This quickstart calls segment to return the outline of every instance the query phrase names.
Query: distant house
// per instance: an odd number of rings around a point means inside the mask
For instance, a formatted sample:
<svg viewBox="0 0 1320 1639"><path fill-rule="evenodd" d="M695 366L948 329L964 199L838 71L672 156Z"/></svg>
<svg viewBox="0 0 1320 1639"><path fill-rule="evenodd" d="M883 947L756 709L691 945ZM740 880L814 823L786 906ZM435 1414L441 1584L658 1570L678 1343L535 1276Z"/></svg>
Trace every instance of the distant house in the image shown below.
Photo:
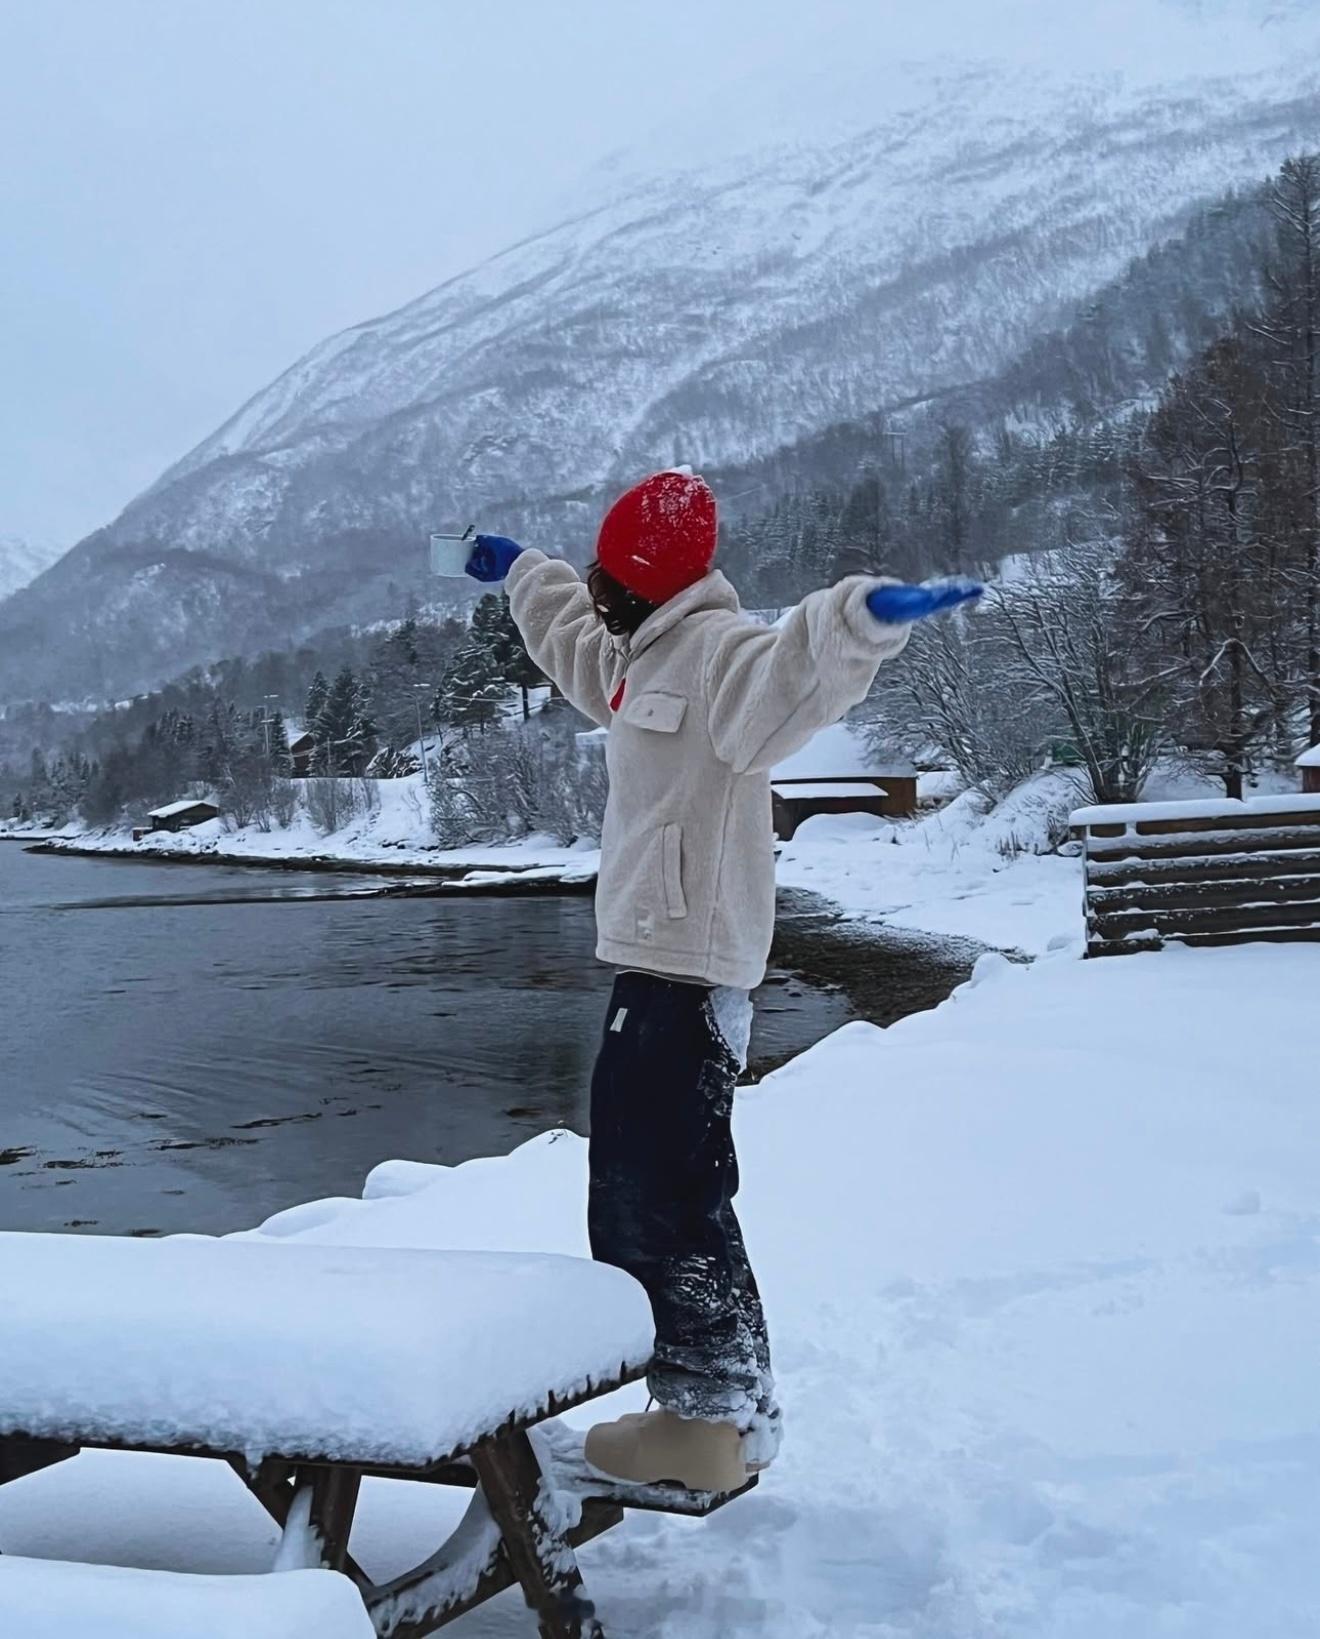
<svg viewBox="0 0 1320 1639"><path fill-rule="evenodd" d="M917 770L910 760L872 752L867 736L845 722L818 733L805 747L772 769L772 811L776 831L781 840L790 840L803 820L822 814L863 813L892 819L912 817L918 809Z"/></svg>
<svg viewBox="0 0 1320 1639"><path fill-rule="evenodd" d="M149 828L151 832L164 831L177 832L219 817L220 810L216 804L204 800L186 799L149 811L148 816L150 823Z"/></svg>
<svg viewBox="0 0 1320 1639"><path fill-rule="evenodd" d="M1301 770L1303 792L1309 794L1320 794L1320 744L1305 752L1297 759L1296 766Z"/></svg>
<svg viewBox="0 0 1320 1639"><path fill-rule="evenodd" d="M307 778L311 771L311 762L316 743L312 734L305 731L290 737L288 744L291 775L296 778Z"/></svg>

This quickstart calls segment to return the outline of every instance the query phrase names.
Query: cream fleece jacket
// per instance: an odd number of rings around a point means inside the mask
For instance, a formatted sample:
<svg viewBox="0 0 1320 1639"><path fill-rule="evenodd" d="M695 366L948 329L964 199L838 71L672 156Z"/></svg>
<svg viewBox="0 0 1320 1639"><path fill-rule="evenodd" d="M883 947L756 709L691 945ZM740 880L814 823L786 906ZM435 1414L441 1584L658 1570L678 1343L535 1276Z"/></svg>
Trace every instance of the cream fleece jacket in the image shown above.
<svg viewBox="0 0 1320 1639"><path fill-rule="evenodd" d="M864 603L877 581L857 576L809 596L775 629L743 616L736 593L721 573L713 572L662 606L627 640L612 639L594 611L588 591L570 565L529 549L515 561L507 582L513 616L535 661L580 711L609 730L606 751L610 782L596 900L599 959L611 965L750 990L762 981L773 934L775 889L769 770L865 696L881 663L902 651L910 629L878 622ZM610 704L626 679L624 698L616 714Z"/></svg>

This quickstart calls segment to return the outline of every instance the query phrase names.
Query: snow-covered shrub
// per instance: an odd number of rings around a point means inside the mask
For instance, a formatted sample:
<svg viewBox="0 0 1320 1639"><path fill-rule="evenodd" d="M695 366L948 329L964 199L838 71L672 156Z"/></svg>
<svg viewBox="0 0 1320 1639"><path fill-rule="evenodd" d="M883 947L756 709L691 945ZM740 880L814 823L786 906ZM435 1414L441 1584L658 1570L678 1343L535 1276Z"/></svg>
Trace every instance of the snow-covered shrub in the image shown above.
<svg viewBox="0 0 1320 1639"><path fill-rule="evenodd" d="M367 777L378 779L395 779L415 774L421 770L420 756L411 746L397 747L387 745L379 750L371 760L366 770Z"/></svg>
<svg viewBox="0 0 1320 1639"><path fill-rule="evenodd" d="M1114 548L1101 539L1093 545L1064 547L1019 566L1012 579L992 589L979 610L917 626L903 659L881 671L872 699L877 735L889 748L897 741L913 749L938 745L968 784L996 800L1020 786L1049 763L1062 760L1076 767L1084 801L1135 801L1168 740L1168 692L1134 658L1128 602L1113 573Z"/></svg>
<svg viewBox="0 0 1320 1639"><path fill-rule="evenodd" d="M270 811L273 824L280 828L287 828L292 824L298 810L298 790L293 781L287 778L277 778L272 783L270 798Z"/></svg>
<svg viewBox="0 0 1320 1639"><path fill-rule="evenodd" d="M460 847L485 838L483 820L471 797L467 783L462 776L442 774L432 778L430 793L430 812L431 828L436 839L443 847Z"/></svg>
<svg viewBox="0 0 1320 1639"><path fill-rule="evenodd" d="M1057 715L1022 697L1005 676L1005 654L996 634L988 630L985 615L969 615L918 625L901 660L881 670L871 704L878 713L873 728L879 753L892 749L896 743L912 750L938 745L968 787L996 800L1038 772L1058 726Z"/></svg>
<svg viewBox="0 0 1320 1639"><path fill-rule="evenodd" d="M326 835L340 830L358 815L369 812L378 806L378 798L373 782L358 778L340 777L317 777L304 781L305 799L308 813L317 829Z"/></svg>
<svg viewBox="0 0 1320 1639"><path fill-rule="evenodd" d="M566 846L583 839L599 841L608 793L608 780L603 747L598 741L586 740L567 750L554 770L543 797L542 820L544 828Z"/></svg>
<svg viewBox="0 0 1320 1639"><path fill-rule="evenodd" d="M452 747L446 772L432 784L431 818L434 834L445 847L514 839L536 832L545 832L564 844L599 836L607 789L603 757L595 750L579 749L576 716L560 709L540 713L529 722L479 736Z"/></svg>
<svg viewBox="0 0 1320 1639"><path fill-rule="evenodd" d="M982 842L1009 862L1025 854L1052 853L1068 840L1071 811L1090 796L1087 784L1080 771L1050 770L1026 782L1005 797L980 823L978 833Z"/></svg>

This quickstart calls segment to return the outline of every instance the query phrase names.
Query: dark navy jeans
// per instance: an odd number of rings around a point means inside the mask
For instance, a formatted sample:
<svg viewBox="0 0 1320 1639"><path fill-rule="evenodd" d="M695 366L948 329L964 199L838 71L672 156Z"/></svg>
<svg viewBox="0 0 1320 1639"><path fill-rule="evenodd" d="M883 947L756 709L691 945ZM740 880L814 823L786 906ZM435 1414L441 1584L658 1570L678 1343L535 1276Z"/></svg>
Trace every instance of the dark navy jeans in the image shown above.
<svg viewBox="0 0 1320 1639"><path fill-rule="evenodd" d="M730 1421L758 1436L748 1450L754 1461L773 1457L778 1425L764 1313L733 1206L739 1179L731 1128L734 1089L745 1058L751 1004L746 995L627 971L617 977L591 1086L589 1226L593 1256L633 1274L650 1296L656 1327L656 1350L647 1384L657 1403L682 1415Z"/></svg>

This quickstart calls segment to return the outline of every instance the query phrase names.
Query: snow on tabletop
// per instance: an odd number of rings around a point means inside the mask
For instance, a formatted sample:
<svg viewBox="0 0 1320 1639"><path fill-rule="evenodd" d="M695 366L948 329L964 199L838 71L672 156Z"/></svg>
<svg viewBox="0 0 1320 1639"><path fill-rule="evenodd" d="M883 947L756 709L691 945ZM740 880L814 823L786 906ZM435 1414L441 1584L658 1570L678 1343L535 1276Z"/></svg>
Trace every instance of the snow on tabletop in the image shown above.
<svg viewBox="0 0 1320 1639"><path fill-rule="evenodd" d="M0 1285L6 1318L0 1332L0 1431L154 1444L193 1444L255 1456L269 1452L413 1465L437 1459L515 1415L530 1415L544 1406L549 1395L570 1396L650 1358L653 1325L643 1291L628 1275L584 1259L477 1252L335 1249L248 1240L144 1239L0 1233Z"/></svg>
<svg viewBox="0 0 1320 1639"><path fill-rule="evenodd" d="M374 1629L355 1586L344 1576L328 1570L300 1570L276 1575L204 1576L0 1556L0 1632L24 1639L372 1639Z"/></svg>

